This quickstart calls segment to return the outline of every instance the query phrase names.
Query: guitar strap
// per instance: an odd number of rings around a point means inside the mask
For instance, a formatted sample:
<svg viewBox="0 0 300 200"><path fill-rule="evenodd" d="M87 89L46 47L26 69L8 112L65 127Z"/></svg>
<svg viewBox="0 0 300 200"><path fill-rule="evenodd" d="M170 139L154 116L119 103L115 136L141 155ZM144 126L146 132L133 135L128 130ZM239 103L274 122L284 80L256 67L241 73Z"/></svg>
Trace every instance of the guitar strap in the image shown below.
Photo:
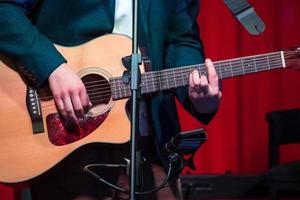
<svg viewBox="0 0 300 200"><path fill-rule="evenodd" d="M224 0L224 1L227 6L231 11L233 14L235 18L237 18L244 27L249 33L253 35L257 35L261 34L264 30L265 29L265 25L261 18L257 15L252 6L245 0Z"/></svg>
<svg viewBox="0 0 300 200"><path fill-rule="evenodd" d="M142 56L142 61L144 65L145 72L147 72L152 71L152 67L150 58L148 52L147 48L145 47L141 47L139 48Z"/></svg>

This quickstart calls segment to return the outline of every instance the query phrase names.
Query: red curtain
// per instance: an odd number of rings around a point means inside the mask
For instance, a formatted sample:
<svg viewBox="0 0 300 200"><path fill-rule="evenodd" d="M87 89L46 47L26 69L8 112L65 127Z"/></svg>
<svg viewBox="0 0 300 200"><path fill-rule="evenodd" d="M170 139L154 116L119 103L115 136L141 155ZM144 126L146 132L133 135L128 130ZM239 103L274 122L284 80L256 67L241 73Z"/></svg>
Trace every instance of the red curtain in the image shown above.
<svg viewBox="0 0 300 200"><path fill-rule="evenodd" d="M268 168L268 129L265 114L273 110L291 108L300 108L300 71L281 70L277 70L223 80L223 96L219 110L216 116L213 120L206 128L208 132L208 141L201 147L197 153L195 160L197 168L196 172L186 169L185 173L223 173L227 171L234 173L260 173L265 172ZM216 60L220 60L238 57L271 52L291 47L300 46L300 1L296 0L249 0L249 2L254 8L257 13L263 20L266 26L264 33L259 36L250 35L233 16L222 0L202 0L200 10L199 22L201 35L205 50L206 57ZM300 146L296 145L286 145L281 150L282 155L281 160L283 162L297 158L300 159ZM201 126L187 115L182 113L182 128L185 130Z"/></svg>
<svg viewBox="0 0 300 200"><path fill-rule="evenodd" d="M195 158L197 170L193 172L186 168L184 173L200 174L205 173L223 173L227 171L234 173L261 173L266 171L268 167L268 132L265 114L270 111L289 108L300 108L300 71L278 70L241 77L223 80L223 98L218 113L211 123L205 127L208 133L208 139L199 150ZM210 58L216 61L226 59L269 52L300 45L300 0L248 0L265 23L266 29L262 36L251 36L234 18L222 0L201 0L199 21L202 40L204 44L206 57ZM300 158L300 145L289 145L282 148L282 162L296 158ZM186 130L204 126L194 120L178 106L181 117L182 130ZM0 185L0 199L13 200L14 191L6 186Z"/></svg>

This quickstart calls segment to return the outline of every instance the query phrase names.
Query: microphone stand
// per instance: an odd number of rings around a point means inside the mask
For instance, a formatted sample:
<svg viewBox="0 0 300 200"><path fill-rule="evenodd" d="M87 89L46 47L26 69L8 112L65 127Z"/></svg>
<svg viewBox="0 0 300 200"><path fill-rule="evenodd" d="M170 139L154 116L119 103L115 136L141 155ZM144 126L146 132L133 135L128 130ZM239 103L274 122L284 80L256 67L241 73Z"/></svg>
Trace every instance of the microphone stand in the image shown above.
<svg viewBox="0 0 300 200"><path fill-rule="evenodd" d="M130 87L132 96L131 115L132 113L131 122L131 145L130 152L131 156L130 169L130 200L136 200L136 189L140 188L141 184L141 165L141 159L142 161L141 151L138 147L138 120L139 116L138 107L138 96L140 88L139 87L140 78L139 75L139 66L141 62L141 56L138 52L138 27L137 29L138 23L138 0L133 0L133 37L131 63Z"/></svg>

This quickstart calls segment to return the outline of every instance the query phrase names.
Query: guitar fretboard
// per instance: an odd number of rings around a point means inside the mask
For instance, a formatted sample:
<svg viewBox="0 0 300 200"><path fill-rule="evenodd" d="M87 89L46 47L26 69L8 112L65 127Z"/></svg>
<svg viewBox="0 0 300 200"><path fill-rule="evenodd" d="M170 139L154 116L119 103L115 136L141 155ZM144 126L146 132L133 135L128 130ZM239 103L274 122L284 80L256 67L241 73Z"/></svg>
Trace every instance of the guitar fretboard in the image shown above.
<svg viewBox="0 0 300 200"><path fill-rule="evenodd" d="M284 55L283 51L276 52L270 53L253 56L242 57L233 59L214 62L214 65L219 78L220 79L235 77L248 74L266 71L283 67L285 67ZM157 91L166 90L179 87L185 86L189 84L189 74L194 70L198 70L201 75L207 75L207 71L204 64L196 64L198 65L193 65L162 70L143 73L141 76L141 81L140 85L142 94L152 93ZM126 98L131 96L130 85L128 84L124 84L122 77L111 78L110 80L112 91L112 99L119 99Z"/></svg>

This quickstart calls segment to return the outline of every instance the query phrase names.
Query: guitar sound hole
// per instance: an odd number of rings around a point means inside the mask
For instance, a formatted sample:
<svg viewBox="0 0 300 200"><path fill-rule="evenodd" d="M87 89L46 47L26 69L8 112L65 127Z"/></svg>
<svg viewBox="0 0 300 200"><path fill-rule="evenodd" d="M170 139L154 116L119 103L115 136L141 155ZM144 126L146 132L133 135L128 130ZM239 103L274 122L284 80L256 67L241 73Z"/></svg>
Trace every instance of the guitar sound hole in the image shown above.
<svg viewBox="0 0 300 200"><path fill-rule="evenodd" d="M93 105L93 107L99 105L106 105L110 102L111 96L112 95L111 92L110 85L107 79L106 79L102 76L98 74L90 74L86 75L81 78L85 86L91 102Z"/></svg>

